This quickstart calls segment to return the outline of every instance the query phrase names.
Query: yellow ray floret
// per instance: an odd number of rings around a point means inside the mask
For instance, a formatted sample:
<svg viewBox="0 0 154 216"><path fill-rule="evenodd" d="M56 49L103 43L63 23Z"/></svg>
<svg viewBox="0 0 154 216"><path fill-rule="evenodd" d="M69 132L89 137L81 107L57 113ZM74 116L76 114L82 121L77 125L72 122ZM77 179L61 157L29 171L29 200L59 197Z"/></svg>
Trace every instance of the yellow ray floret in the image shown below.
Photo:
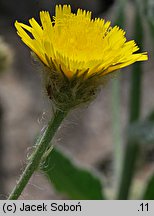
<svg viewBox="0 0 154 216"><path fill-rule="evenodd" d="M44 11L40 12L41 25L38 24L34 18L29 20L30 26L20 23L16 21L15 26L19 35L23 41L38 57L49 69L54 62L55 68L63 70L66 76L70 78L78 71L80 74L87 70L89 75L95 73L100 72L105 75L111 72L127 66L137 61L142 61L147 60L147 53L136 53L139 49L133 40L127 42L124 31L117 26L113 27L110 26L110 22L105 22L104 19L96 18L98 19L91 19L91 12L79 9L76 14L72 13L69 5L62 6L56 6L55 16L51 19L49 12Z"/></svg>

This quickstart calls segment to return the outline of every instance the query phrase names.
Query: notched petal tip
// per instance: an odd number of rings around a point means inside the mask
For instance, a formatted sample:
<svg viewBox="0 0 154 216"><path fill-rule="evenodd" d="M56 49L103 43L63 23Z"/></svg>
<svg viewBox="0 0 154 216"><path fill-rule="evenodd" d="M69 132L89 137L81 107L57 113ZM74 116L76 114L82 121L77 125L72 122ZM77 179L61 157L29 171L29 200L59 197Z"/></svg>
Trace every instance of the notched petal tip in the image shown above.
<svg viewBox="0 0 154 216"><path fill-rule="evenodd" d="M141 55L138 61L145 61L149 59L148 54L147 52L143 52L145 53L141 53Z"/></svg>
<svg viewBox="0 0 154 216"><path fill-rule="evenodd" d="M64 16L64 13L66 15L67 13L67 15L71 14L71 6L69 5L63 4L65 5L58 4L60 5L56 5L55 10L55 16L56 18L60 18Z"/></svg>
<svg viewBox="0 0 154 216"><path fill-rule="evenodd" d="M15 28L16 28L17 30L20 25L20 23L16 20L14 23Z"/></svg>

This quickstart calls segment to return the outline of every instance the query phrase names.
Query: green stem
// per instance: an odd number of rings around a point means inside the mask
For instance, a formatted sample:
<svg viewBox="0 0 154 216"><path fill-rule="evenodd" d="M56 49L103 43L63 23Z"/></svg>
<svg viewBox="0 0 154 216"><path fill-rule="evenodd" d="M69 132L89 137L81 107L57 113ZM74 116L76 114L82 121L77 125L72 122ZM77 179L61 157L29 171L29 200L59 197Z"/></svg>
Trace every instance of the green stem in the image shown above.
<svg viewBox="0 0 154 216"><path fill-rule="evenodd" d="M126 144L124 160L121 178L119 188L118 199L123 200L129 199L128 198L130 189L134 175L135 171L136 162L138 157L139 151L139 144L136 142L131 142L128 140ZM132 75L131 80L130 101L130 114L129 119L130 117L130 121L129 123L131 124L139 119L140 115L141 99L141 90L142 72L142 68L141 63L136 63L133 67ZM141 18L139 14L137 6L136 7L135 28L135 32L136 40L140 46L140 48L143 40L142 36L143 32Z"/></svg>
<svg viewBox="0 0 154 216"><path fill-rule="evenodd" d="M60 111L58 110L54 115L50 122L49 121L48 125L43 134L37 141L36 144L36 148L29 161L24 171L18 181L17 184L10 195L8 199L11 200L16 200L21 194L28 182L34 172L35 172L39 165L41 161L42 157L50 145L50 143L60 125L64 118L66 117L67 113L67 112Z"/></svg>
<svg viewBox="0 0 154 216"><path fill-rule="evenodd" d="M120 188L118 195L118 199L121 200L127 200L128 198L130 188L132 180L133 175L134 175L136 163L136 159L138 155L139 147L138 143L127 143L126 152L124 159L124 164L122 173L121 177Z"/></svg>
<svg viewBox="0 0 154 216"><path fill-rule="evenodd" d="M119 185L119 180L121 172L121 167L123 159L123 149L121 131L120 106L120 90L121 86L120 83L120 79L116 78L118 79L112 81L112 126L114 142L114 186L116 191L117 191L118 183Z"/></svg>
<svg viewBox="0 0 154 216"><path fill-rule="evenodd" d="M131 81L130 98L130 123L134 122L138 120L140 116L141 100L141 93L142 77L142 63L139 62L134 65L133 66L133 70L131 74ZM141 32L140 30L139 32Z"/></svg>
<svg viewBox="0 0 154 216"><path fill-rule="evenodd" d="M120 75L119 73L119 77L116 79L112 81L112 124L114 143L114 183L115 191L117 192L118 187L120 179L122 167L123 157L123 153L124 149L123 148L123 144L121 132L121 117L120 106L121 98L120 94L121 90L121 84ZM118 7L117 8L116 17L114 25L117 25L121 27L122 28L124 27L125 19L125 11L124 11L126 3L126 0L118 0L117 3Z"/></svg>

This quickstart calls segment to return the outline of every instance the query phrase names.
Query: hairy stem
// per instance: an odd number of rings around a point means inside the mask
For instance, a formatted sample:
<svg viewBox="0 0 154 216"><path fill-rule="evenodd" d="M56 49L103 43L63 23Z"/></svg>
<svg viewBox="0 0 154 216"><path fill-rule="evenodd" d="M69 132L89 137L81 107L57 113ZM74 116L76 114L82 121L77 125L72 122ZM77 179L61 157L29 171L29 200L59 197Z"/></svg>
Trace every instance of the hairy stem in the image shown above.
<svg viewBox="0 0 154 216"><path fill-rule="evenodd" d="M41 161L42 157L50 145L50 143L60 125L64 118L66 117L67 113L67 112L60 111L58 110L54 115L50 122L49 122L47 127L41 137L39 138L38 139L36 143L36 148L31 157L24 171L18 181L16 185L10 195L8 199L10 200L14 200L18 199L28 182L34 172L35 172L39 165Z"/></svg>

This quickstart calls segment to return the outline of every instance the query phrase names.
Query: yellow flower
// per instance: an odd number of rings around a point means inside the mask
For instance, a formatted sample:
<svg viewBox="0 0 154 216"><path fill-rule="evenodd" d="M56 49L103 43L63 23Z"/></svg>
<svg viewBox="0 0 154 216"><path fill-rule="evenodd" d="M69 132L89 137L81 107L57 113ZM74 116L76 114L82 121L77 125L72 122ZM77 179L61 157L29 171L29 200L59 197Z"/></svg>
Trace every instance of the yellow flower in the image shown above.
<svg viewBox="0 0 154 216"><path fill-rule="evenodd" d="M104 76L114 71L129 65L137 61L142 61L147 60L147 53L135 53L139 49L133 40L127 42L124 31L117 26L111 27L109 21L105 22L104 19L97 18L95 19L91 19L91 12L79 9L78 9L77 14L72 13L69 5L60 6L60 5L56 7L56 11L55 16L51 19L49 13L45 11L40 12L41 25L38 24L34 18L29 20L30 26L20 23L16 21L15 25L17 29L17 32L23 41L33 52L42 63L44 69L43 76L45 80L45 86L49 97L56 108L63 110L68 110L76 107L82 104L88 103L94 99L99 88L109 76Z"/></svg>
<svg viewBox="0 0 154 216"><path fill-rule="evenodd" d="M52 70L62 71L69 79L75 75L78 71L78 76L87 71L87 78L93 74L99 73L102 76L131 64L137 61L142 61L147 60L147 53L136 53L139 49L134 40L126 41L125 32L117 26L111 27L109 21L105 22L104 19L96 18L91 20L91 12L79 9L76 14L72 13L69 5L62 6L60 5L56 7L55 15L52 20L48 12L44 11L40 12L41 25L38 24L34 18L29 20L30 26L20 23L16 21L15 25L17 29L18 34L26 45L31 49L46 66Z"/></svg>

